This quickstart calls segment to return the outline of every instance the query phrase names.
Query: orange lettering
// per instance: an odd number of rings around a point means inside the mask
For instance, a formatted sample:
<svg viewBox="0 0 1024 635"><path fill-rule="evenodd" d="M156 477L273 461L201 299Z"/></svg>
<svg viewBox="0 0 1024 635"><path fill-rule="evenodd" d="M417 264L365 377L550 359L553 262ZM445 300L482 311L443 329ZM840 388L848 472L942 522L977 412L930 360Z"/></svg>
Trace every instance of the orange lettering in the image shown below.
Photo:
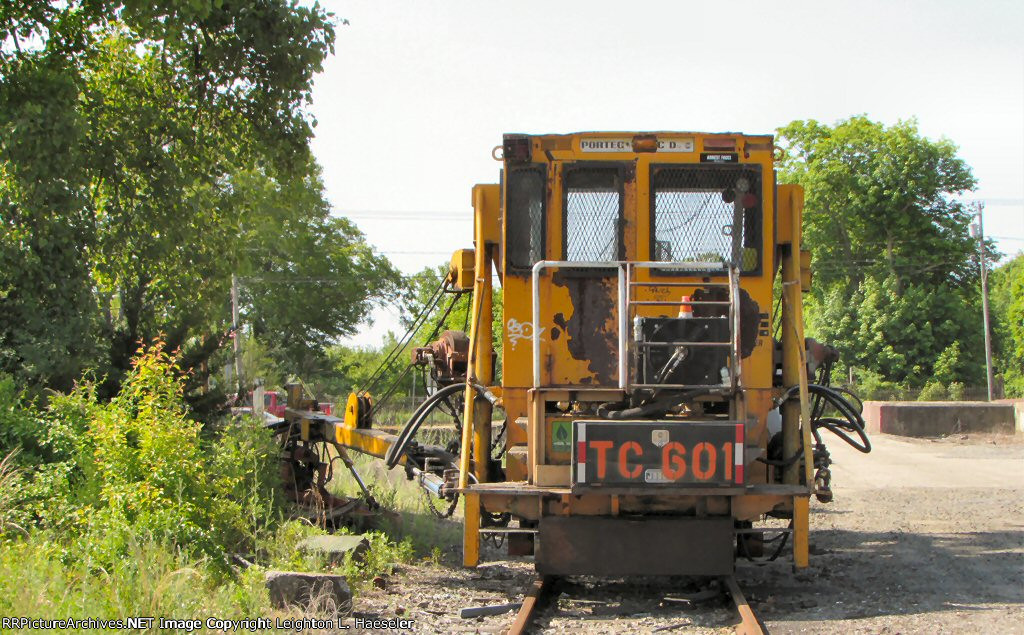
<svg viewBox="0 0 1024 635"><path fill-rule="evenodd" d="M684 458L686 451L684 446L677 442L670 442L663 447L662 454L662 472L666 478L673 481L678 480L684 476L686 472L686 462ZM671 452L676 449L675 453Z"/></svg>
<svg viewBox="0 0 1024 635"><path fill-rule="evenodd" d="M618 467L620 474L623 478L633 479L638 477L642 471L642 465L638 464L634 469L627 470L628 459L626 454L631 451L639 457L642 457L642 450L639 444L633 441L628 441L620 447L618 455Z"/></svg>
<svg viewBox="0 0 1024 635"><path fill-rule="evenodd" d="M729 481L733 480L733 442L726 442L721 446L725 455L725 480Z"/></svg>
<svg viewBox="0 0 1024 635"><path fill-rule="evenodd" d="M613 441L589 441L589 447L597 451L596 455L597 459L597 478L601 479L605 478L607 467L607 451L613 447Z"/></svg>
<svg viewBox="0 0 1024 635"><path fill-rule="evenodd" d="M714 446L706 442L701 442L694 448L693 457L693 471L695 476L698 480L705 481L713 477L715 473L717 465L717 452ZM707 468L703 468L701 457L705 453L708 455Z"/></svg>

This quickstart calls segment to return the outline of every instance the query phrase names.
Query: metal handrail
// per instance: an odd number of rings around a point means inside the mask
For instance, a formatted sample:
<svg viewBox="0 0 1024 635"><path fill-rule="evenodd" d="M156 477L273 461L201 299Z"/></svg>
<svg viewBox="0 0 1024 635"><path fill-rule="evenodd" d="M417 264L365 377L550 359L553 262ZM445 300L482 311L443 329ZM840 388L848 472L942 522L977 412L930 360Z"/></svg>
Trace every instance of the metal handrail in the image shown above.
<svg viewBox="0 0 1024 635"><path fill-rule="evenodd" d="M722 342L688 341L674 341L672 342L641 342L637 345L644 347L675 347L684 346L707 347L732 347L733 341Z"/></svg>
<svg viewBox="0 0 1024 635"><path fill-rule="evenodd" d="M678 300L666 300L664 301L631 301L629 305L646 306L679 306L681 303L689 306L731 306L731 301L700 301L690 300L685 302Z"/></svg>

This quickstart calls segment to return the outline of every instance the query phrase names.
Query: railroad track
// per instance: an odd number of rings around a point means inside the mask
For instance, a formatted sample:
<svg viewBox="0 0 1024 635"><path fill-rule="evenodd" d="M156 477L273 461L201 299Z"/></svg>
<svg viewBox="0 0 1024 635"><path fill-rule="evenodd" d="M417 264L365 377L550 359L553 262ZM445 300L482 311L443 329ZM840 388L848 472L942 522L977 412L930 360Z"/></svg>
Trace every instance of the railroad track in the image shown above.
<svg viewBox="0 0 1024 635"><path fill-rule="evenodd" d="M521 635L534 632L534 620L545 607L557 605L557 598L560 593L556 577L539 575L528 587L521 606L510 628L505 631L506 635ZM756 616L746 600L734 576L729 576L722 579L722 587L727 590L740 618L740 622L735 627L735 635L767 635L767 631L762 623ZM656 630L671 630L675 627L664 627Z"/></svg>

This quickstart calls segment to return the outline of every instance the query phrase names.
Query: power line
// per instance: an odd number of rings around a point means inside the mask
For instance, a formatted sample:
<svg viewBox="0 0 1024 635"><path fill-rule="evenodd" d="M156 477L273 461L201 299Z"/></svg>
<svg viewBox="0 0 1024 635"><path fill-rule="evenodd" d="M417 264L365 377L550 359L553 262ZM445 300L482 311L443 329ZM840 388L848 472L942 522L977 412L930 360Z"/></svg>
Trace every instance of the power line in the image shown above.
<svg viewBox="0 0 1024 635"><path fill-rule="evenodd" d="M474 215L472 210L461 211L449 210L351 210L345 211L335 210L336 214L351 219L390 220L437 221L465 221L472 222Z"/></svg>

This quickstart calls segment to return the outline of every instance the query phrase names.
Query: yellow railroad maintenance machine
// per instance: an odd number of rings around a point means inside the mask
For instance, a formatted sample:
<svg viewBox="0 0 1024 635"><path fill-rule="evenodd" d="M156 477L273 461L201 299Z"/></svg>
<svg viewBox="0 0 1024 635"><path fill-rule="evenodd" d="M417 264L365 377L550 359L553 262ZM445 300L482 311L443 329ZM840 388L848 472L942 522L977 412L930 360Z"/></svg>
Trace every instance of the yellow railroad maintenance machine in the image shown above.
<svg viewBox="0 0 1024 635"><path fill-rule="evenodd" d="M404 469L436 499L464 500L464 565L479 563L481 538L501 536L512 555L534 554L538 572L555 575L731 575L737 558L777 557L789 543L797 569L808 565L809 496L831 500L829 458L819 432L826 429L865 452L870 450L856 397L828 385L836 350L804 338L800 296L810 285L810 253L801 250L802 188L776 184L773 137L764 135L685 133L588 133L561 135L507 135L493 154L504 163L500 183L473 187L474 249L455 252L448 276L415 326L446 293L472 293L469 333L448 331L412 351L412 364L429 371L433 391L395 435L381 430L373 415L381 403L370 389L352 393L342 418L294 408L290 451L301 458L293 472L310 474L323 466L323 452L305 450L320 443L373 455ZM437 408L449 413L459 440L443 446L417 440L424 418ZM494 316L494 283L500 284L501 316Z"/></svg>

